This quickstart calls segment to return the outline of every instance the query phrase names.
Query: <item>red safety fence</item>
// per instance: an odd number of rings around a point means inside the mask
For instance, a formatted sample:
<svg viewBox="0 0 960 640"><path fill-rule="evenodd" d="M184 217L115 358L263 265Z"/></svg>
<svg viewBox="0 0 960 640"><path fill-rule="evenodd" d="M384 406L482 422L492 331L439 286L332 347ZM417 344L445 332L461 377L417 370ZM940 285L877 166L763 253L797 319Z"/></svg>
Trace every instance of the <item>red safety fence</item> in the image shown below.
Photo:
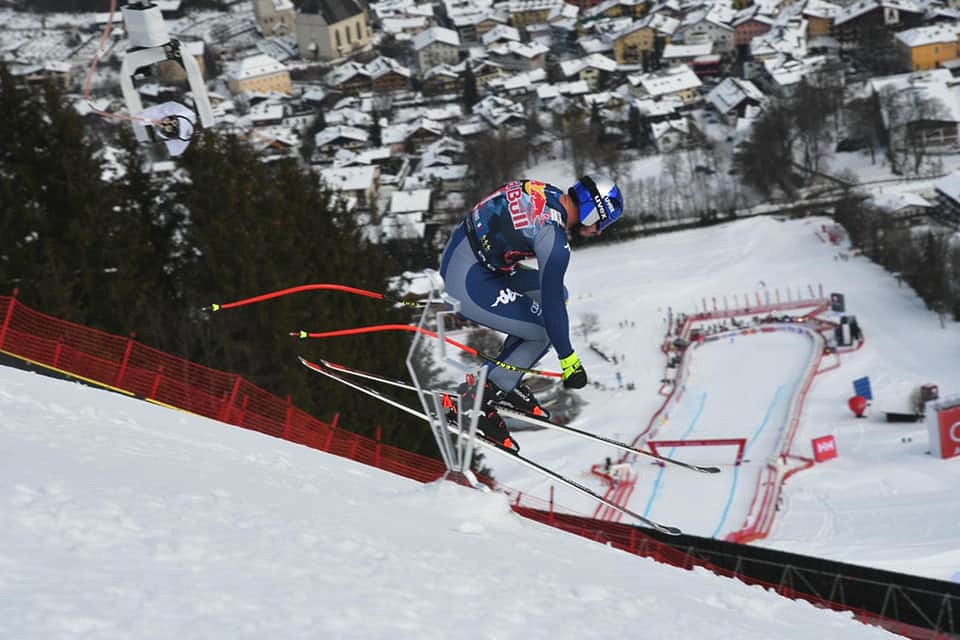
<svg viewBox="0 0 960 640"><path fill-rule="evenodd" d="M0 352L39 366L122 393L263 433L354 460L423 482L430 482L444 475L446 468L441 461L391 446L337 427L336 420L324 422L293 406L289 399L283 399L257 386L238 375L208 368L147 346L130 337L117 336L37 312L13 297L0 296Z"/></svg>

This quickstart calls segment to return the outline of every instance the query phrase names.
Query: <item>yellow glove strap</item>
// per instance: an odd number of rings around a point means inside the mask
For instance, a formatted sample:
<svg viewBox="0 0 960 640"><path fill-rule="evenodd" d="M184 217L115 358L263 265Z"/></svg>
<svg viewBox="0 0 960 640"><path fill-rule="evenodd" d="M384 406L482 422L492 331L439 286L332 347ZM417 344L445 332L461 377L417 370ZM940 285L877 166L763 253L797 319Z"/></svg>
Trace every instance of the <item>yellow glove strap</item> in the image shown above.
<svg viewBox="0 0 960 640"><path fill-rule="evenodd" d="M561 367L565 371L570 368L575 367L582 362L576 352L573 352L572 354L560 360Z"/></svg>

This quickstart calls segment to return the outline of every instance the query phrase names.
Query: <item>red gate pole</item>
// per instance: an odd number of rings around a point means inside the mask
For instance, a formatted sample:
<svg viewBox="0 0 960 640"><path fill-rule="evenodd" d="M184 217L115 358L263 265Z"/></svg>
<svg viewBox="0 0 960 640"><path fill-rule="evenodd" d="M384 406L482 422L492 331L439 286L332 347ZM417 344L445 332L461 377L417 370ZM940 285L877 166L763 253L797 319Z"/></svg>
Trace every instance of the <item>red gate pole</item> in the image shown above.
<svg viewBox="0 0 960 640"><path fill-rule="evenodd" d="M129 337L121 364L114 382L114 386L120 388L123 379L127 370L130 357L135 341L136 332L132 332Z"/></svg>
<svg viewBox="0 0 960 640"><path fill-rule="evenodd" d="M6 315L4 318L2 327L0 327L0 349L3 348L4 343L13 314L19 291L19 288L14 288L10 303L8 307Z"/></svg>

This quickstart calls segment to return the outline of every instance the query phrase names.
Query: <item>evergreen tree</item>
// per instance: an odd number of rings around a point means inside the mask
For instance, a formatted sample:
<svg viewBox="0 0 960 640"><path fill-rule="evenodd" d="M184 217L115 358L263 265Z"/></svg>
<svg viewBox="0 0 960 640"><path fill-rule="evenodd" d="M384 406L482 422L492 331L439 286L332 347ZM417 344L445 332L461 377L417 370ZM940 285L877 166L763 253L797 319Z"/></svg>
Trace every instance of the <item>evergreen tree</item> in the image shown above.
<svg viewBox="0 0 960 640"><path fill-rule="evenodd" d="M479 94L476 80L469 61L464 62L465 69L462 77L463 91L463 102L466 113L472 113L473 106L479 101Z"/></svg>
<svg viewBox="0 0 960 640"><path fill-rule="evenodd" d="M339 283L381 291L393 269L384 255L366 246L349 216L318 185L313 175L302 172L293 160L263 164L244 141L208 136L184 155L183 166L190 180L180 188L179 199L191 213L185 240L191 259L181 278L187 308L196 309L211 302L238 299L295 285L311 283ZM370 436L379 425L384 427L391 444L421 446L423 425L385 404L373 402L350 389L308 374L296 361L296 354L327 358L393 376L403 376L409 335L381 333L301 343L287 335L294 330L323 331L407 320L390 308L369 299L336 292L316 292L295 295L215 314L192 341L192 358L241 374L268 389L292 392L299 405L328 420L337 412L344 414L342 425Z"/></svg>
<svg viewBox="0 0 960 640"><path fill-rule="evenodd" d="M102 274L100 254L106 240L97 236L102 224L102 216L109 213L111 206L110 190L101 178L103 166L95 154L98 148L85 138L82 118L66 105L58 88L50 83L39 95L33 95L15 87L12 79L5 70L0 73L1 108L5 119L0 193L4 195L0 226L2 231L3 279L8 288L19 286L25 301L49 312L82 323L93 322L95 317L86 298L94 293Z"/></svg>

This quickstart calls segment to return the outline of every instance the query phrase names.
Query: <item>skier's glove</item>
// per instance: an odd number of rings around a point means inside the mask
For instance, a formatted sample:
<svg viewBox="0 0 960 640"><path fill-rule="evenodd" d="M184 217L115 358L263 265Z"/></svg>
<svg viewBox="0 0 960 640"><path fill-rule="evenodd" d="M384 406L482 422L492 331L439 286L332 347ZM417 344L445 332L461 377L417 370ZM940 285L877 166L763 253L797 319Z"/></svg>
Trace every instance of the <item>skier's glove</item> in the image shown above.
<svg viewBox="0 0 960 640"><path fill-rule="evenodd" d="M562 368L562 378L564 387L568 389L578 389L584 387L587 383L587 376L582 363L578 355L575 352L565 358L561 359L560 363Z"/></svg>

